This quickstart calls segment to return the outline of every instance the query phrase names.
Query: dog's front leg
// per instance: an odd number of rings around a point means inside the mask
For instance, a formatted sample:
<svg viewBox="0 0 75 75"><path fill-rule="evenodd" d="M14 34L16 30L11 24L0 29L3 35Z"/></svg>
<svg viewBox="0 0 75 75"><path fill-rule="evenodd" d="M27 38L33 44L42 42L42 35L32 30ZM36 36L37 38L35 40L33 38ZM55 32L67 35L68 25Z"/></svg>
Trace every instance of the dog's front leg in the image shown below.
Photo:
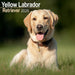
<svg viewBox="0 0 75 75"><path fill-rule="evenodd" d="M27 55L27 51L28 50L24 49L21 51L17 54L16 54L10 64L10 67L17 64L21 63L23 60L24 59L25 59Z"/></svg>
<svg viewBox="0 0 75 75"><path fill-rule="evenodd" d="M46 60L45 63L45 67L52 70L58 70L57 58L55 54L53 55Z"/></svg>

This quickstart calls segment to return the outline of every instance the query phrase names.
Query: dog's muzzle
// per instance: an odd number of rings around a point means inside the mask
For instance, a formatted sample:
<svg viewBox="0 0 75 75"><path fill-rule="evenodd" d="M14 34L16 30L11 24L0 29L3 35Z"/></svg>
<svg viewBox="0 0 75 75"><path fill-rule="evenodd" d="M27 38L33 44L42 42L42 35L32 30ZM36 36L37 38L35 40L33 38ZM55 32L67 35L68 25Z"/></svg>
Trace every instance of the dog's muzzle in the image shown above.
<svg viewBox="0 0 75 75"><path fill-rule="evenodd" d="M38 41L42 41L44 39L48 32L48 28L45 33L41 32L36 33L36 37Z"/></svg>

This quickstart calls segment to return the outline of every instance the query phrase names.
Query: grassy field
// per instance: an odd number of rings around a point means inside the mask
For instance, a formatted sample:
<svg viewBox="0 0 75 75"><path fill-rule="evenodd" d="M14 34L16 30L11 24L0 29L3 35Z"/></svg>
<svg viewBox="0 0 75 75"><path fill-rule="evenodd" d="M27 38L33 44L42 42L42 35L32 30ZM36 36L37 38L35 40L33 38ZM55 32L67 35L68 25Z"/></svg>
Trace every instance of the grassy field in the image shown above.
<svg viewBox="0 0 75 75"><path fill-rule="evenodd" d="M72 41L67 41L67 38L63 39L65 38L61 39L59 38L57 39L58 47L57 53L58 57L58 62L60 70L61 71L56 72L58 71L53 72L55 71L51 71L44 68L40 68L38 67L31 71L26 71L26 70L22 68L18 68L16 67L11 69L9 66L9 64L15 54L17 53L22 49L26 48L26 46L24 42L20 42L6 43L2 45L1 43L0 48L0 75L75 75L75 43Z"/></svg>

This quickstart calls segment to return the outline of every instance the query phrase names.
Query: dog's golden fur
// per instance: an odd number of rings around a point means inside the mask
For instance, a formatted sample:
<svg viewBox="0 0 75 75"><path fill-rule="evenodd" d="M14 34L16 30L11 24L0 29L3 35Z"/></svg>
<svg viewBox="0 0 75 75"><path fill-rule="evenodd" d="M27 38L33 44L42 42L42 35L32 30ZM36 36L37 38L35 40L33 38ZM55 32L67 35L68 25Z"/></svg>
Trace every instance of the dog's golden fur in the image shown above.
<svg viewBox="0 0 75 75"><path fill-rule="evenodd" d="M26 50L23 50L15 56L11 62L10 66L13 66L11 65L19 63L23 61L23 65L27 66L26 67L26 68L30 68L31 69L36 66L38 66L38 64L41 64L41 66L45 66L47 68L52 69L50 68L54 69L58 68L57 63L57 53L56 55L57 45L55 39L53 37L55 25L56 24L58 20L58 16L56 14L49 10L44 9L42 10L36 10L32 11L28 14L24 20L24 23L25 25L28 29L28 31L30 35L30 37L27 44L28 46ZM41 31L42 32L44 36L42 40L38 40L36 37L36 33L37 35L39 31L38 32L37 25L40 24L43 26L43 27ZM42 45L42 46L40 45L41 43ZM46 36L45 34L46 32ZM46 43L47 42L49 43Z"/></svg>

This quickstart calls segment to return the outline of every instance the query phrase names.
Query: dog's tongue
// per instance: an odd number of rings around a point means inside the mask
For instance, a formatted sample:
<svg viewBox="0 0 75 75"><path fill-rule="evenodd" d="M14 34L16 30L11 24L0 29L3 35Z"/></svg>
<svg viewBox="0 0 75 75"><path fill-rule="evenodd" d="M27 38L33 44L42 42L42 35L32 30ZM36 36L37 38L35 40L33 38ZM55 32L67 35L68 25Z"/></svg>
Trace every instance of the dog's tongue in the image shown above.
<svg viewBox="0 0 75 75"><path fill-rule="evenodd" d="M37 34L36 36L37 40L43 40L44 36L44 34Z"/></svg>

